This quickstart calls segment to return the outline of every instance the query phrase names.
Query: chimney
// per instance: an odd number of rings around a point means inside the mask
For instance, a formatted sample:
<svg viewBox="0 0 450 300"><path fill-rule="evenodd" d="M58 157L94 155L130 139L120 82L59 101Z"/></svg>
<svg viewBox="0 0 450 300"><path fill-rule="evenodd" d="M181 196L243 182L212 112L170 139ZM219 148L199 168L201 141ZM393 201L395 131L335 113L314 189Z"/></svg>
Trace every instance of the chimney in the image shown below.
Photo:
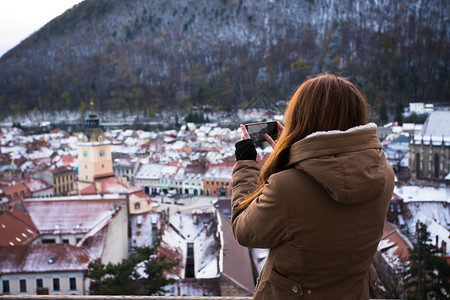
<svg viewBox="0 0 450 300"><path fill-rule="evenodd" d="M95 185L95 190L96 194L100 194L102 192L101 185L101 181L97 179L97 181L96 179L94 183Z"/></svg>

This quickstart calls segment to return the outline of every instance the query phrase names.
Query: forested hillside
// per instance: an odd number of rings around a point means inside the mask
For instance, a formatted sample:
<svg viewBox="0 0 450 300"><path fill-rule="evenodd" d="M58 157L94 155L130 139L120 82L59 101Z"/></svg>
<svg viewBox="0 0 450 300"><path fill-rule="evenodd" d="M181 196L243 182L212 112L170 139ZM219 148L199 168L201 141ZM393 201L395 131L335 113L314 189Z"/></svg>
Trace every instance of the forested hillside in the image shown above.
<svg viewBox="0 0 450 300"><path fill-rule="evenodd" d="M450 102L449 64L450 60L449 29L450 4L445 0L366 0L362 1L304 0L295 1L281 0L264 1L250 0L85 0L46 25L0 59L0 118L31 110L46 111L65 109L84 110L90 99L95 99L100 110L127 111L148 115L161 110L188 109L194 105L209 104L220 109L230 110L243 106L262 90L274 100L288 99L293 90L306 76L323 71L335 72L351 77L364 91L376 110L394 109L400 104L406 105L409 101L422 101L441 104Z"/></svg>

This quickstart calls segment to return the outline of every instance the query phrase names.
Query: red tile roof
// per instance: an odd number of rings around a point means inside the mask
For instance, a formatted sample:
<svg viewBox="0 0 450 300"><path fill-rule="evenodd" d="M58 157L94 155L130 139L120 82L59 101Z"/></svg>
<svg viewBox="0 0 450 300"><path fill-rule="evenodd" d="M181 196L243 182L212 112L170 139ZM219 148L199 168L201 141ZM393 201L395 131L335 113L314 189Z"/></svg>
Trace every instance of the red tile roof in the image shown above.
<svg viewBox="0 0 450 300"><path fill-rule="evenodd" d="M2 185L1 188L6 196L11 201L18 201L23 199L23 198L31 196L30 190L28 188L25 184L21 183L16 183L12 185Z"/></svg>
<svg viewBox="0 0 450 300"><path fill-rule="evenodd" d="M67 167L57 167L59 168L51 169L49 171L54 174L58 174L70 172L74 172L73 171L71 168Z"/></svg>
<svg viewBox="0 0 450 300"><path fill-rule="evenodd" d="M53 186L44 180L40 178L28 178L24 180L24 184L28 187L31 193L36 193L42 191L48 190L49 189L53 189Z"/></svg>
<svg viewBox="0 0 450 300"><path fill-rule="evenodd" d="M75 157L71 155L62 155L61 158L62 164L67 167L70 167L75 164Z"/></svg>
<svg viewBox="0 0 450 300"><path fill-rule="evenodd" d="M84 195L103 194L111 194L115 193L120 194L130 194L137 193L142 191L142 189L136 187L131 185L126 186L121 183L116 177L106 177L104 178L95 179L100 181L99 184L93 184L81 190L80 194Z"/></svg>
<svg viewBox="0 0 450 300"><path fill-rule="evenodd" d="M34 240L35 238L39 236L39 232L28 214L26 214L21 211L17 209L13 209L9 211L0 212L0 246L5 246L24 245L28 244Z"/></svg>
<svg viewBox="0 0 450 300"><path fill-rule="evenodd" d="M396 246L398 248L394 252L395 255L399 257L402 262L406 263L409 259L410 255L408 249L411 248L409 240L391 223L385 222L383 229L383 236L381 240L385 240L392 244L392 246Z"/></svg>

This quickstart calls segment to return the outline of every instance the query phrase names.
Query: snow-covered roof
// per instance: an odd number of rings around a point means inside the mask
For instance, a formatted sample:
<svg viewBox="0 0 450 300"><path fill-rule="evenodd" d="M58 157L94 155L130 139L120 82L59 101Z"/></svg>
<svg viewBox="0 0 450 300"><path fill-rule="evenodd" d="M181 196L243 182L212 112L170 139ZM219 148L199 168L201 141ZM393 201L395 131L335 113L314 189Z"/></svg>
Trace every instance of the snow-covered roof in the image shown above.
<svg viewBox="0 0 450 300"><path fill-rule="evenodd" d="M111 198L107 196L103 198L95 196L77 197L59 197L28 199L24 200L24 205L39 231L44 234L62 234L66 233L70 234L83 233L87 233L99 223L111 217L116 212L115 203L125 201L127 198L116 195Z"/></svg>
<svg viewBox="0 0 450 300"><path fill-rule="evenodd" d="M6 246L0 247L0 273L7 273L11 274L18 273L29 273L64 272L71 272L78 271L83 272L87 270L87 266L90 260L89 256L82 248L67 244L31 244L33 245L15 246Z"/></svg>
<svg viewBox="0 0 450 300"><path fill-rule="evenodd" d="M178 170L178 167L176 166L164 166L161 170L161 178L173 178L176 174Z"/></svg>
<svg viewBox="0 0 450 300"><path fill-rule="evenodd" d="M409 256L410 258L409 249L413 249L413 246L407 237L401 233L399 229L392 224L385 222L383 229L383 236L380 241L378 245L377 249L382 255L384 259L390 266L394 271L401 272L404 270L405 266L409 264Z"/></svg>
<svg viewBox="0 0 450 300"><path fill-rule="evenodd" d="M39 178L28 178L24 183L29 189L31 193L35 193L41 191L51 189L53 188L52 185L51 185L44 180Z"/></svg>
<svg viewBox="0 0 450 300"><path fill-rule="evenodd" d="M204 176L205 180L207 178L219 179L224 180L231 180L232 170L233 166L221 165L210 165Z"/></svg>
<svg viewBox="0 0 450 300"><path fill-rule="evenodd" d="M160 164L156 164L151 163L147 164L141 164L135 176L135 178L140 179L159 179L161 174L162 168L163 170L164 165Z"/></svg>
<svg viewBox="0 0 450 300"><path fill-rule="evenodd" d="M450 111L433 111L428 117L422 129L421 134L427 136L436 136L440 137L445 136L450 137Z"/></svg>
<svg viewBox="0 0 450 300"><path fill-rule="evenodd" d="M174 268L172 276L176 278L181 279L185 277L185 265L187 254L188 243L193 243L194 265L195 278L215 278L219 276L219 272L217 262L218 253L216 249L215 228L216 223L214 214L208 213L202 214L179 214L167 215L167 222L162 235L160 247L160 252L164 255L171 261L178 261L176 268ZM146 245L152 245L154 241L154 230L161 230L161 213L148 213L140 215L132 215L130 218L132 234L132 245L140 247Z"/></svg>
<svg viewBox="0 0 450 300"><path fill-rule="evenodd" d="M409 224L409 230L413 235L416 231L416 222L420 222L426 225L427 229L430 233L431 244L435 244L438 240L438 247L441 247L443 241L446 245L450 245L450 231L430 217L424 213L420 211L414 215L412 219L408 222ZM450 247L446 246L446 255L450 255Z"/></svg>
<svg viewBox="0 0 450 300"><path fill-rule="evenodd" d="M448 208L448 204L444 202L407 202L407 208L414 217L420 214L424 215L440 224L449 230L450 230L450 211ZM410 218L407 222L412 222Z"/></svg>
<svg viewBox="0 0 450 300"><path fill-rule="evenodd" d="M445 202L450 203L450 189L441 187L441 188L430 187L422 186L405 186L397 187L397 185L394 189L394 193L403 199L404 202L411 202L418 201L423 202L428 201Z"/></svg>

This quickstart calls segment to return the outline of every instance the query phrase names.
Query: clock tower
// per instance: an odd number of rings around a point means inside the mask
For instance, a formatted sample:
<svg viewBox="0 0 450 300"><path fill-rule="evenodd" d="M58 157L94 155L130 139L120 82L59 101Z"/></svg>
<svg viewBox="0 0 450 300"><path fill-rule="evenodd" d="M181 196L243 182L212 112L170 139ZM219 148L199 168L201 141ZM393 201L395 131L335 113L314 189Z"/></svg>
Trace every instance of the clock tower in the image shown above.
<svg viewBox="0 0 450 300"><path fill-rule="evenodd" d="M91 102L91 109L89 112L84 124L84 134L81 140L78 144L78 189L81 190L84 188L93 184L96 178L114 176L112 165L111 148L110 150L111 144L106 138L101 128L99 119L93 108L93 102Z"/></svg>

